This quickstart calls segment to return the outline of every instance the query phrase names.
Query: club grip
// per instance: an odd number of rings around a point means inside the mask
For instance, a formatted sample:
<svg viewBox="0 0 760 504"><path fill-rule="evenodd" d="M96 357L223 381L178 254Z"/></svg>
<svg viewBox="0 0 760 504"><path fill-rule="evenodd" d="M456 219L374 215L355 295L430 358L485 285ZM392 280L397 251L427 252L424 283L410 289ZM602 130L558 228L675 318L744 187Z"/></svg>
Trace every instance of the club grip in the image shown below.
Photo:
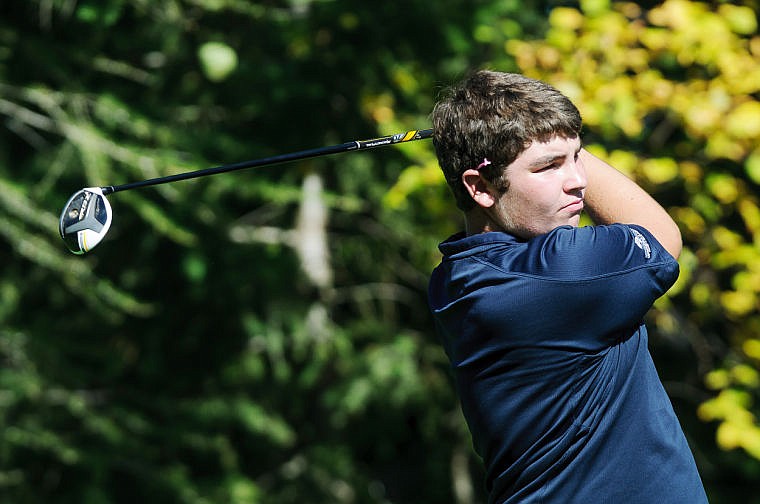
<svg viewBox="0 0 760 504"><path fill-rule="evenodd" d="M368 149L388 145L429 138L433 133L433 129L426 129L424 130L413 130L388 136L365 140L359 140L355 141L356 149Z"/></svg>

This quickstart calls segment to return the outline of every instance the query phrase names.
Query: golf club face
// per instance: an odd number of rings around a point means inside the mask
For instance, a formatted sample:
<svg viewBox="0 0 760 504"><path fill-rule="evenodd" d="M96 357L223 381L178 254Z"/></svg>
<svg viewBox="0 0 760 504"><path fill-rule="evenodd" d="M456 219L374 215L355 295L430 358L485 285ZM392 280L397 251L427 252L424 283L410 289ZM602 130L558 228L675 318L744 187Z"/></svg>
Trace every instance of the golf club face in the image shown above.
<svg viewBox="0 0 760 504"><path fill-rule="evenodd" d="M60 234L68 248L75 254L80 255L92 250L103 238L110 228L112 217L112 211L108 201L100 188L96 187L82 189L71 196L62 211L59 226Z"/></svg>

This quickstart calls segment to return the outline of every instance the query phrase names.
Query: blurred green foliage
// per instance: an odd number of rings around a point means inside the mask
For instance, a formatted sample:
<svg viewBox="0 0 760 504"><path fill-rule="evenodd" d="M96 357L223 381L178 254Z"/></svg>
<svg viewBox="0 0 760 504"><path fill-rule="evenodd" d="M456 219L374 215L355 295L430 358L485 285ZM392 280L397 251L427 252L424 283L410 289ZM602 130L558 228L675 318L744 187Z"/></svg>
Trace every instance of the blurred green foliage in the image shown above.
<svg viewBox="0 0 760 504"><path fill-rule="evenodd" d="M651 313L654 357L683 422L713 503L745 501L758 493L760 473L760 314L760 200L760 44L755 3L669 1L637 4L599 0L523 3L513 0L415 2L187 0L13 0L0 5L0 239L5 268L0 275L0 502L392 503L484 502L481 469L472 451L426 305L426 278L439 257L436 244L461 225L428 142L335 156L120 193L110 196L115 221L106 239L88 257L71 256L57 235L58 212L72 192L84 186L110 185L424 127L438 91L472 68L487 66L543 78L559 87L579 105L586 124L585 144L646 186L677 218L686 239L680 281Z"/></svg>

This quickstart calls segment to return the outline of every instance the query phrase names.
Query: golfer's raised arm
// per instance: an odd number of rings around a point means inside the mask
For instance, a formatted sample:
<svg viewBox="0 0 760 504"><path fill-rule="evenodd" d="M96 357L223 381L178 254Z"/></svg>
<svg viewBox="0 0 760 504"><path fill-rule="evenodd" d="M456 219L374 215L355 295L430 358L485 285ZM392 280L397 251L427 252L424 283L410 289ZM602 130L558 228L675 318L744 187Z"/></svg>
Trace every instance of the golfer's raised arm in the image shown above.
<svg viewBox="0 0 760 504"><path fill-rule="evenodd" d="M605 162L583 149L581 155L587 178L585 201L586 209L591 218L598 224L606 224L619 223L640 225L652 233L655 237L673 257L678 258L682 247L681 235L677 225L662 206L632 180Z"/></svg>

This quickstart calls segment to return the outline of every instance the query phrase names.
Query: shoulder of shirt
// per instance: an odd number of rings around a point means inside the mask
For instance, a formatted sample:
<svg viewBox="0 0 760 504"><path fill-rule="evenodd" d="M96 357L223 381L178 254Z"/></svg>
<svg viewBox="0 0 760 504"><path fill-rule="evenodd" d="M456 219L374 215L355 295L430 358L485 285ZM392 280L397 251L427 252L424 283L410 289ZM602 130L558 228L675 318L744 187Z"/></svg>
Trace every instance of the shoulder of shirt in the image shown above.
<svg viewBox="0 0 760 504"><path fill-rule="evenodd" d="M649 232L640 226L619 224L579 227L563 226L524 242L502 242L502 246L495 246L494 242L473 252L470 257L481 264L513 274L538 276L544 279L569 280L590 279L622 274L641 268L655 268L678 269L677 262L664 249Z"/></svg>

